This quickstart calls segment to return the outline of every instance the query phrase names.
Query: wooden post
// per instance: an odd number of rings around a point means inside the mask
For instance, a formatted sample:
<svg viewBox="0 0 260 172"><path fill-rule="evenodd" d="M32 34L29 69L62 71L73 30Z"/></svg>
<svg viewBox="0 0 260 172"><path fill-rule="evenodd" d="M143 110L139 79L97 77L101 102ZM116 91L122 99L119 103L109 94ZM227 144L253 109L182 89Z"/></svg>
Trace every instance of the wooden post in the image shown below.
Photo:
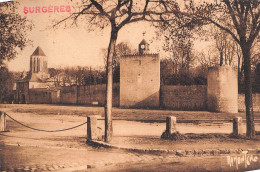
<svg viewBox="0 0 260 172"><path fill-rule="evenodd" d="M172 116L168 117L166 119L166 133L171 134L177 132L176 125L176 117Z"/></svg>
<svg viewBox="0 0 260 172"><path fill-rule="evenodd" d="M0 132L6 131L6 116L4 112L0 111Z"/></svg>
<svg viewBox="0 0 260 172"><path fill-rule="evenodd" d="M233 133L235 136L242 135L243 134L242 127L242 117L237 117L233 118Z"/></svg>

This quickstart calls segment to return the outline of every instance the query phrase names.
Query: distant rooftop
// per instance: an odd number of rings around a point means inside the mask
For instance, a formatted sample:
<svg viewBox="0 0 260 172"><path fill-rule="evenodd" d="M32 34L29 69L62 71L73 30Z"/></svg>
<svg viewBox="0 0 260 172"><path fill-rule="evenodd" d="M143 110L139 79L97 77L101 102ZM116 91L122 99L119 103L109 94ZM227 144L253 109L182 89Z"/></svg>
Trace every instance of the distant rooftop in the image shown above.
<svg viewBox="0 0 260 172"><path fill-rule="evenodd" d="M33 52L32 56L46 56L42 49L38 46L34 52Z"/></svg>

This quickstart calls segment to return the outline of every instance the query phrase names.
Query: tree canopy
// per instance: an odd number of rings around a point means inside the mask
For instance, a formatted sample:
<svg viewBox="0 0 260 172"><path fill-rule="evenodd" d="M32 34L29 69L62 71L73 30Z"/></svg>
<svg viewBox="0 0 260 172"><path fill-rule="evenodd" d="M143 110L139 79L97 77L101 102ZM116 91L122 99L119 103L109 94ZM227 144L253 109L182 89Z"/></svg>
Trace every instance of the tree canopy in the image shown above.
<svg viewBox="0 0 260 172"><path fill-rule="evenodd" d="M55 25L57 25L69 19L73 21L74 24L77 24L78 20L82 19L87 23L89 27L100 28L102 29L107 26L111 27L110 40L108 47L107 58L107 66L106 70L107 76L107 82L105 110L105 141L109 142L112 138L112 94L113 72L113 58L115 54L116 43L118 36L118 32L126 25L140 21L154 21L169 20L168 14L173 12L176 7L174 1L160 0L156 1L148 0L113 0L109 1L105 0L86 0L79 3L79 11L74 13L60 21ZM171 3L171 12L169 9Z"/></svg>
<svg viewBox="0 0 260 172"><path fill-rule="evenodd" d="M25 17L20 16L17 11L17 2L9 1L11 2L6 2L0 3L0 65L3 65L4 61L8 61L9 60L15 58L19 49L22 50L26 45L27 42L28 44L27 32L32 29L32 24L27 21Z"/></svg>
<svg viewBox="0 0 260 172"><path fill-rule="evenodd" d="M151 0L114 0L110 1L104 0L82 0L78 7L78 11L73 13L69 16L58 22L56 25L69 20L74 24L80 23L86 23L88 27L93 29L111 27L110 40L107 51L107 66L106 70L107 74L107 86L105 112L105 141L110 141L112 137L112 94L113 72L113 60L115 53L117 39L119 31L125 26L129 24L141 21L160 22L163 29L174 28L172 33L175 33L181 29L189 28L188 30L194 29L196 26L200 26L208 24L213 24L230 35L237 42L241 49L243 56L246 92L245 93L247 121L247 136L252 137L254 136L254 131L252 97L251 64L251 50L254 42L259 34L260 26L260 15L259 0L227 0L199 3L194 0L184 0L184 8L180 8L178 1L160 0L155 1ZM190 39L185 38L179 41L177 46L181 46L185 45L186 51L190 51L191 43ZM179 53L180 57L190 59L190 54L180 50ZM225 22L228 18L232 22Z"/></svg>
<svg viewBox="0 0 260 172"><path fill-rule="evenodd" d="M248 137L254 137L255 135L254 118L252 96L252 86L251 71L252 53L251 51L254 43L259 36L260 26L260 2L257 0L223 0L219 1L217 0L213 3L204 2L203 4L196 4L194 0L189 0L185 13L186 16L190 16L194 21L204 21L201 23L208 24L213 24L230 35L237 42L241 49L243 56L244 65L245 87L246 116L247 120L247 133L246 131ZM232 22L225 22L229 20Z"/></svg>

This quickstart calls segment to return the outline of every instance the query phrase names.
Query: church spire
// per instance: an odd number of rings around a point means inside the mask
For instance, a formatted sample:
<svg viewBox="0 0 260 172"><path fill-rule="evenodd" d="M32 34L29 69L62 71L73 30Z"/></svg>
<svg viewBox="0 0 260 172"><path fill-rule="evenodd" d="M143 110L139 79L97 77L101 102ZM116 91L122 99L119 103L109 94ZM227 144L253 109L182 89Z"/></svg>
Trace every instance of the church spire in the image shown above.
<svg viewBox="0 0 260 172"><path fill-rule="evenodd" d="M37 73L41 72L48 73L48 69L47 62L48 64L47 58L45 54L42 49L38 46L32 54L30 58L30 69L31 73Z"/></svg>
<svg viewBox="0 0 260 172"><path fill-rule="evenodd" d="M33 53L32 56L46 56L42 49L38 46Z"/></svg>

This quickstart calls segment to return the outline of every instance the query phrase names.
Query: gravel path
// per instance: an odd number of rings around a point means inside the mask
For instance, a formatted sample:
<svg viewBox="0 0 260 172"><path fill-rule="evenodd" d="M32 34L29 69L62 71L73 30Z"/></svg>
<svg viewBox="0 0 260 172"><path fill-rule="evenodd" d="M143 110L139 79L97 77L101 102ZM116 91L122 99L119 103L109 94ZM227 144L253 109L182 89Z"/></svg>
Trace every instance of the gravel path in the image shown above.
<svg viewBox="0 0 260 172"><path fill-rule="evenodd" d="M87 145L86 140L87 126L84 125L75 129L62 132L41 132L32 130L24 127L7 118L7 128L9 132L0 133L0 171L43 171L48 170L53 171L57 170L62 171L71 171L91 169L95 170L100 168L101 170L109 166L122 164L126 167L124 164L149 163L156 164L171 161L176 161L177 156L167 155L160 155L136 153L119 150L111 150L101 148L97 149ZM165 123L149 123L121 120L113 120L113 126L114 132L113 139L111 143L118 146L137 148L182 150L199 149L230 148L234 149L239 148L243 149L252 148L259 148L259 141L249 140L221 140L221 139L178 141L179 142L161 140L160 136L165 129ZM23 113L15 110L9 107L2 107L1 110L6 112L15 119L31 127L48 130L58 130L71 127L86 122L86 117L76 115L46 114L44 115L37 113L33 110L29 112L27 105L24 105ZM224 122L215 122L209 123L201 123L197 124L185 123L178 123L177 130L182 133L231 133L233 124ZM44 108L49 107L45 105L36 105L45 114ZM69 110L66 106L67 114L72 114L75 109ZM260 126L258 122L255 129L260 130ZM100 119L101 127L103 126L104 121ZM29 104L29 108L36 108ZM245 132L245 124L243 127Z"/></svg>

